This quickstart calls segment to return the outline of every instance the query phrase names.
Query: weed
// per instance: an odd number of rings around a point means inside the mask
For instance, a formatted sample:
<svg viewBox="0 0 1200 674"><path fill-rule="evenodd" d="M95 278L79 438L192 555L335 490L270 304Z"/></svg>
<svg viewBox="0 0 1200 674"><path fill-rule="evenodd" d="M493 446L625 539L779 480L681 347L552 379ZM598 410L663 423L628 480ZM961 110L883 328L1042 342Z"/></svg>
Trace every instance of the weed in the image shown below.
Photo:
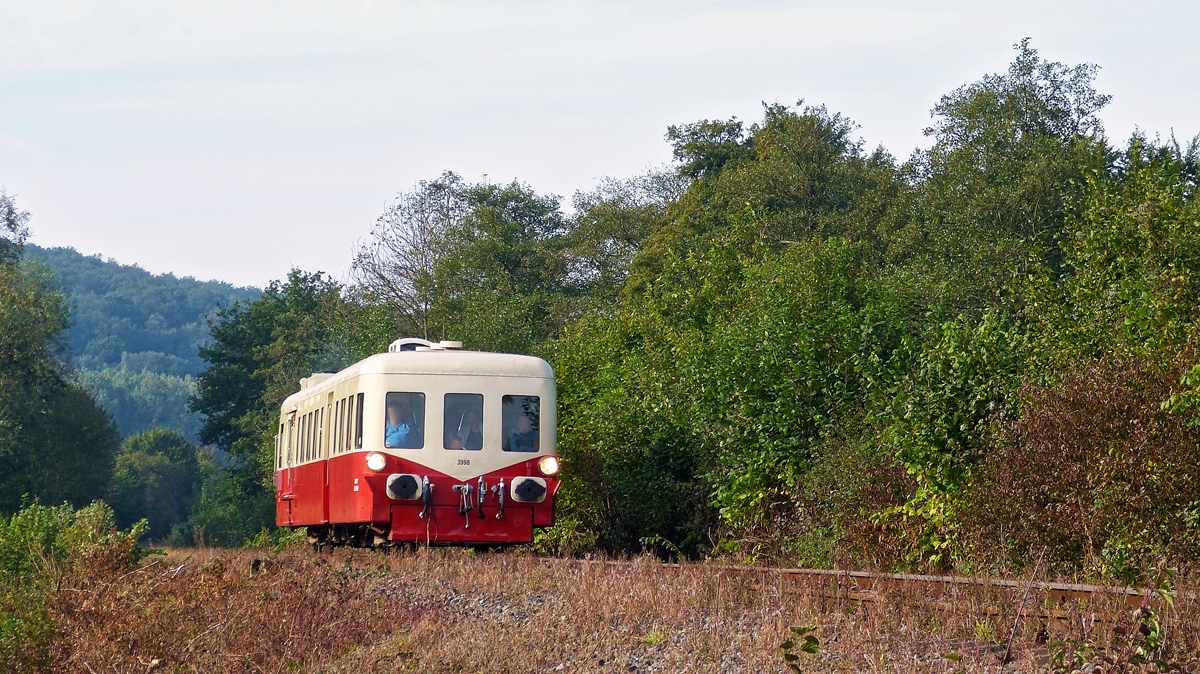
<svg viewBox="0 0 1200 674"><path fill-rule="evenodd" d="M801 657L798 653L817 654L820 650L820 642L816 634L818 626L812 625L802 627L796 626L789 627L791 636L780 645L781 655L787 666L792 672L799 674L802 670L799 664Z"/></svg>

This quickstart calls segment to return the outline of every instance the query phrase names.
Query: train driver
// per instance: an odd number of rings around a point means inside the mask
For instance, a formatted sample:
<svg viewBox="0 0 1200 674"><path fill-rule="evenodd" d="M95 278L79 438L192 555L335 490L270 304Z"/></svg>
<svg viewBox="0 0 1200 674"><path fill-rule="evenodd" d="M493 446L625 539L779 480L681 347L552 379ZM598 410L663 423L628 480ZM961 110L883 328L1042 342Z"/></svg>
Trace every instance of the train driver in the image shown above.
<svg viewBox="0 0 1200 674"><path fill-rule="evenodd" d="M516 426L506 440L505 451L537 452L540 447L538 430L532 429L532 421L528 415L522 414L516 418Z"/></svg>
<svg viewBox="0 0 1200 674"><path fill-rule="evenodd" d="M390 400L387 405L387 415L385 437L385 448L418 448L423 444L420 435L420 430L416 428L412 418L411 404L407 397Z"/></svg>

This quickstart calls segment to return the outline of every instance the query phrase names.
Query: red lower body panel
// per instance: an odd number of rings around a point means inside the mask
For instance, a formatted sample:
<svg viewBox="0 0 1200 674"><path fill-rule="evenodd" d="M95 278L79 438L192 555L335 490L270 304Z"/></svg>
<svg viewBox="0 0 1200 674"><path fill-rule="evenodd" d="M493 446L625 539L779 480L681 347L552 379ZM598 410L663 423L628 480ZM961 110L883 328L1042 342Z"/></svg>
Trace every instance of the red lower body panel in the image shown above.
<svg viewBox="0 0 1200 674"><path fill-rule="evenodd" d="M506 508L502 519L496 519L500 508L485 506L483 519L478 518L478 509L473 509L467 513L459 513L458 506L437 506L432 509L432 515L420 518L421 506L393 505L389 539L393 541L440 543L516 543L531 542L533 533L532 508L526 505Z"/></svg>
<svg viewBox="0 0 1200 674"><path fill-rule="evenodd" d="M546 478L548 490L544 502L536 504L519 503L507 498L502 519L496 517L500 512L498 498L489 492L484 496L484 516L480 518L476 500L472 499L474 506L469 513L460 513L461 496L452 489L456 485L468 484L477 489L479 476L463 481L389 454L387 467L378 473L365 466L365 452L353 452L330 459L283 470L276 474L276 522L278 526L370 525L377 530L386 530L388 540L450 544L493 544L530 542L535 528L554 525L554 502L559 480ZM386 495L387 477L393 473L407 473L428 478L434 487L432 514L424 518L418 516L424 507L421 501L396 501ZM514 476L538 476L534 460L527 460L483 475L487 488L494 486L503 478L509 486Z"/></svg>

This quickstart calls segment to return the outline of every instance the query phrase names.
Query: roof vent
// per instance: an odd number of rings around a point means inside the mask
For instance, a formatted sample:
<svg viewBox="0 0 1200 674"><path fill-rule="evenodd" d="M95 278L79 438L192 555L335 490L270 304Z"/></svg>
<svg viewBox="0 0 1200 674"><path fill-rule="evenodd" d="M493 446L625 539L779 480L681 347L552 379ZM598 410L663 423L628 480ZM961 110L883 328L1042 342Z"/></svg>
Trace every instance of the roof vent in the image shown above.
<svg viewBox="0 0 1200 674"><path fill-rule="evenodd" d="M398 339L391 343L388 348L388 353L393 353L413 351L417 351L421 347L429 348L434 344L424 339L410 337Z"/></svg>
<svg viewBox="0 0 1200 674"><path fill-rule="evenodd" d="M464 344L460 341L441 340L439 344L442 349L447 350L461 350Z"/></svg>
<svg viewBox="0 0 1200 674"><path fill-rule="evenodd" d="M316 385L329 378L334 376L335 373L321 372L317 373L314 373L309 376L300 379L300 389L305 390Z"/></svg>

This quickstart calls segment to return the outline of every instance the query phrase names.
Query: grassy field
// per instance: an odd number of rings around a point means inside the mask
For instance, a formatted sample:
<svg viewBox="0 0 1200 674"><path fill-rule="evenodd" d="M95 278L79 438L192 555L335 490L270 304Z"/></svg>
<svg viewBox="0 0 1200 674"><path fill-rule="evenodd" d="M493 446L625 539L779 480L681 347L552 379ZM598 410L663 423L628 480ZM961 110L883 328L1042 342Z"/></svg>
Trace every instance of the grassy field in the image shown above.
<svg viewBox="0 0 1200 674"><path fill-rule="evenodd" d="M520 554L478 554L455 548L382 553L354 549L318 554L300 546L282 550L179 549L144 559L135 570L68 577L55 594L54 609L59 627L53 654L55 671L115 672L786 672L781 646L794 626L816 625L817 653L803 652L799 638L792 652L801 671L945 672L954 671L1040 671L1054 668L1055 641L1080 646L1059 671L1080 670L1086 661L1114 660L1110 667L1083 671L1122 671L1122 661L1148 660L1151 650L1184 664L1200 649L1200 613L1194 600L1177 597L1173 608L1156 597L1152 615L1133 620L1128 607L1094 607L1121 617L1117 624L1105 623L1092 611L1075 611L1046 625L1035 617L1016 621L1012 664L999 665L1014 623L1012 601L966 594L951 602L897 589L872 602L786 591L768 574L738 574L705 562L669 567L647 558L620 565L542 559ZM1124 671L1156 671L1154 664Z"/></svg>

